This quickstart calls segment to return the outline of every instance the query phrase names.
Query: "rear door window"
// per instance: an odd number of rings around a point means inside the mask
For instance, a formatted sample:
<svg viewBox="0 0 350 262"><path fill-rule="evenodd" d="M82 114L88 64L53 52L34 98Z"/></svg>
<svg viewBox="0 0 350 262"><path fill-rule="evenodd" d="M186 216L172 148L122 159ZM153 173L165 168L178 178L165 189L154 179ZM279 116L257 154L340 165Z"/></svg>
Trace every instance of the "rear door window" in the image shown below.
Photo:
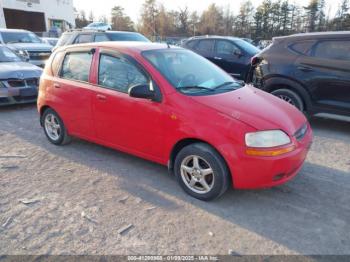
<svg viewBox="0 0 350 262"><path fill-rule="evenodd" d="M95 42L97 42L110 41L108 37L106 35L102 34L99 34L95 35L94 43Z"/></svg>
<svg viewBox="0 0 350 262"><path fill-rule="evenodd" d="M213 51L214 47L215 40L214 42L214 40L200 40L195 49L196 50L200 52L204 52L209 53Z"/></svg>
<svg viewBox="0 0 350 262"><path fill-rule="evenodd" d="M127 60L123 58L114 56L107 54L101 54L100 59L98 78L98 83L100 86L116 90L122 92L127 93L130 87L134 85L143 84L148 84L148 79L135 65L131 63Z"/></svg>
<svg viewBox="0 0 350 262"><path fill-rule="evenodd" d="M315 47L314 52L314 56L318 58L321 58L335 60L350 61L350 39L348 40L327 40L318 42Z"/></svg>
<svg viewBox="0 0 350 262"><path fill-rule="evenodd" d="M228 41L222 40L217 40L216 45L216 53L219 55L232 55L236 52L241 52L239 48L235 45L232 43Z"/></svg>
<svg viewBox="0 0 350 262"><path fill-rule="evenodd" d="M60 74L61 77L65 79L75 80L79 81L88 82L89 80L90 69L93 56L91 52L70 52L72 53L67 53L65 57L63 62L62 67Z"/></svg>
<svg viewBox="0 0 350 262"><path fill-rule="evenodd" d="M76 44L84 43L88 43L92 42L92 35L88 34L81 34L79 35L78 35L74 42Z"/></svg>

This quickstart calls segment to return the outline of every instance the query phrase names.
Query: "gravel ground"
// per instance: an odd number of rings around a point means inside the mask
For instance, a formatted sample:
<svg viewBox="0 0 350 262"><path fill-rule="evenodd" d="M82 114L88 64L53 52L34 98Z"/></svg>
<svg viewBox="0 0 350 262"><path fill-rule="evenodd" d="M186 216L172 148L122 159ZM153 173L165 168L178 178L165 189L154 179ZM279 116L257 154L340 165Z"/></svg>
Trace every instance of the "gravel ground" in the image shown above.
<svg viewBox="0 0 350 262"><path fill-rule="evenodd" d="M220 199L209 203L201 202L186 195L180 188L173 177L168 175L166 168L129 155L76 139L69 146L57 147L48 142L39 125L35 105L0 108L0 254L191 254L226 254L230 251L235 254L350 254L350 123L319 119L312 120L315 136L314 143L301 173L292 181L285 185L271 189L248 191L229 191Z"/></svg>

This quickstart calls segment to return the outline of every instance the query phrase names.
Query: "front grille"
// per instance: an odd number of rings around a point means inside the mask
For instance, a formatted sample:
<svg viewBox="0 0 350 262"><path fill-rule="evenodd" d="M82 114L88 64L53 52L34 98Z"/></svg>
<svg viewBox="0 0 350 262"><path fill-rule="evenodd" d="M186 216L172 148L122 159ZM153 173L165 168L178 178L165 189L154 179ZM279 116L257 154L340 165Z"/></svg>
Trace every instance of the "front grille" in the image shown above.
<svg viewBox="0 0 350 262"><path fill-rule="evenodd" d="M17 79L13 79L15 80L9 80L8 83L10 87L24 87L25 85L25 81L23 80Z"/></svg>
<svg viewBox="0 0 350 262"><path fill-rule="evenodd" d="M50 51L29 51L29 56L31 60L46 60L50 57L51 53Z"/></svg>
<svg viewBox="0 0 350 262"><path fill-rule="evenodd" d="M298 140L302 140L305 136L307 132L308 127L306 123L301 127L301 128L297 130L297 131L294 135L294 137Z"/></svg>
<svg viewBox="0 0 350 262"><path fill-rule="evenodd" d="M13 79L7 80L7 83L10 88L18 88L33 87L33 86L37 87L39 82L39 79L37 78L30 78L26 79Z"/></svg>
<svg viewBox="0 0 350 262"><path fill-rule="evenodd" d="M38 78L35 78L31 79L27 79L25 80L28 87L29 86L38 86L39 81Z"/></svg>

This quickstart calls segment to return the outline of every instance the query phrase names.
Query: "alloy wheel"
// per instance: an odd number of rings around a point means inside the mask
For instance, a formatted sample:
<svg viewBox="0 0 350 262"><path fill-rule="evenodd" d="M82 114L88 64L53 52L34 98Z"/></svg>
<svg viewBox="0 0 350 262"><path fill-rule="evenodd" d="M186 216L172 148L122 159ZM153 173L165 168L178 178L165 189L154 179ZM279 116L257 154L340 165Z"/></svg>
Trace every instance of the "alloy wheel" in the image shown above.
<svg viewBox="0 0 350 262"><path fill-rule="evenodd" d="M203 158L199 156L195 155L190 155L183 159L181 163L181 176L183 181L188 188L194 192L200 194L205 194L209 192L214 186L215 178L214 172L212 168L208 162Z"/></svg>
<svg viewBox="0 0 350 262"><path fill-rule="evenodd" d="M58 120L56 116L50 113L46 115L44 123L45 129L47 134L52 140L56 141L60 138L61 132L61 127Z"/></svg>

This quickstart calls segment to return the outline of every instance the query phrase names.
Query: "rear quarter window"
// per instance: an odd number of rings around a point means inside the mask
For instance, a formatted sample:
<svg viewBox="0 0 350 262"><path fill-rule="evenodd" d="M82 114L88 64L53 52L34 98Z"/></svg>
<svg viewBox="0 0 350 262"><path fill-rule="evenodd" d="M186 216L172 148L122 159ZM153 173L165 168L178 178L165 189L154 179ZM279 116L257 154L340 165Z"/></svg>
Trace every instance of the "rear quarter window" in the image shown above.
<svg viewBox="0 0 350 262"><path fill-rule="evenodd" d="M312 47L315 43L316 42L312 40L308 40L306 41L301 41L295 42L289 45L289 49L294 52L298 54L309 56L310 56Z"/></svg>
<svg viewBox="0 0 350 262"><path fill-rule="evenodd" d="M62 51L58 52L54 55L54 57L52 61L51 68L52 74L53 76L57 76L59 72L59 70L61 66L63 57L64 57L64 52Z"/></svg>
<svg viewBox="0 0 350 262"><path fill-rule="evenodd" d="M60 38L57 43L56 45L57 47L62 46L64 46L68 41L72 35L71 33L64 33Z"/></svg>

